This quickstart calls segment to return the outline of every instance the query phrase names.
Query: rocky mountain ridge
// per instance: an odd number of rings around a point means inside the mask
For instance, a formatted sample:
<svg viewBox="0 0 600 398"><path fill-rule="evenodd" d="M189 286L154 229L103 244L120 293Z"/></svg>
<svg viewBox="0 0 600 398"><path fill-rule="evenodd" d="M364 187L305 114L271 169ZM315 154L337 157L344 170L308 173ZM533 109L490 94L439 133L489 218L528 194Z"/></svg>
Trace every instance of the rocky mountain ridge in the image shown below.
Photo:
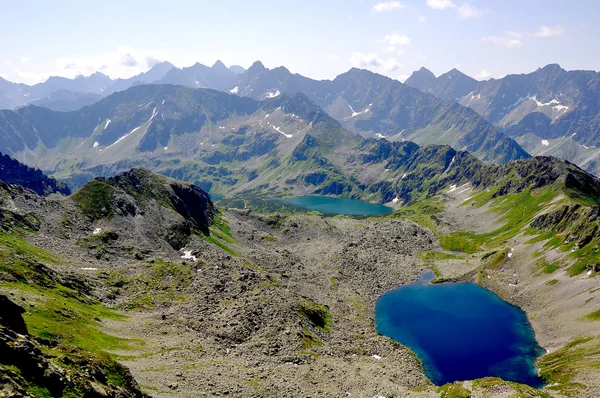
<svg viewBox="0 0 600 398"><path fill-rule="evenodd" d="M408 79L405 84L444 99L452 99L474 110L505 134L513 138L526 150L533 155L550 155L567 159L596 174L600 173L599 150L600 137L597 133L600 110L597 104L600 93L600 74L595 71L573 70L568 72L556 64L551 64L527 74L511 74L499 79L491 79L478 82L470 78L448 79L452 71L437 78L423 68Z"/></svg>
<svg viewBox="0 0 600 398"><path fill-rule="evenodd" d="M0 148L21 161L29 162L76 187L96 176L110 176L133 167L146 167L170 176L200 184L208 190L213 186L222 192L252 188L260 179L255 178L286 163L307 134L331 141L328 146L340 153L347 152L336 164L343 169L345 161L351 161L348 151L354 151L366 142L364 137L343 128L350 122L335 120L306 95L285 93L259 102L249 98L207 89L195 89L170 85L140 85L112 95L86 108L71 112L54 112L43 108L31 106L14 111L0 111ZM476 154L489 161L503 162L528 156L513 142L501 136L481 119L474 125L468 121L472 111L446 101L442 113L435 113L436 106L429 106L427 100L439 101L432 96L427 96L414 112L421 120L409 122L417 136L419 131L442 131L456 143L453 133L460 130L472 132L458 139L469 139L468 149L474 148ZM402 95L403 86L388 79L383 82L391 95ZM368 72L354 72L367 79L374 77ZM400 105L394 105L388 114L393 114ZM467 120L459 120L465 111ZM382 102L389 95L383 91ZM358 85L353 88L360 93Z"/></svg>
<svg viewBox="0 0 600 398"><path fill-rule="evenodd" d="M72 79L62 77L52 76L45 81L31 86L21 83L12 83L0 77L0 109L13 109L30 104L41 106L58 111L74 111L91 104L117 91L122 91L139 84L166 83L188 85L192 87L223 88L235 79L236 75L245 71L242 67L235 65L230 69L225 67L221 61L217 61L212 68L198 63L188 68L178 68L168 62L161 62L154 65L147 71L126 79L119 78L113 79L98 71L89 76L78 76Z"/></svg>
<svg viewBox="0 0 600 398"><path fill-rule="evenodd" d="M34 191L39 195L47 195L53 193L59 193L65 195L70 195L70 190L66 185L58 182L53 178L49 178L40 170L29 167L8 156L0 153L0 181L9 184L17 184Z"/></svg>
<svg viewBox="0 0 600 398"><path fill-rule="evenodd" d="M520 146L493 128L475 114L451 101L441 101L430 95L423 95L418 91L390 78L365 70L354 68L332 80L313 80L297 74L292 74L284 67L267 69L260 62L256 62L245 72L241 74L236 85L231 91L239 95L260 99L269 98L284 92L302 92L336 119L346 128L367 137L380 137L395 141L409 140L421 144L447 144L459 150L468 150L486 161L501 163L530 156Z"/></svg>

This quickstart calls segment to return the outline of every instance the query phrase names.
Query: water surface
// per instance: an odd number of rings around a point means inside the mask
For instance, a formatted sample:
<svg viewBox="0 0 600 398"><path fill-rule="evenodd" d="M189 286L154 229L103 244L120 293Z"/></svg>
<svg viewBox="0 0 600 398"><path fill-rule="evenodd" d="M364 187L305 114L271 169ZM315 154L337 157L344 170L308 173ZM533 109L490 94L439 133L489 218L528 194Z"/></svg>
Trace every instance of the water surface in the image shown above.
<svg viewBox="0 0 600 398"><path fill-rule="evenodd" d="M427 375L437 386L460 380L467 380L489 376L494 376L540 388L544 383L537 373L534 361L546 351L538 345L532 328L523 310L509 304L493 293L474 283L453 283L431 284L433 273L428 273L418 281L388 292L379 299L376 305L376 327L378 332L412 349L422 362Z"/></svg>
<svg viewBox="0 0 600 398"><path fill-rule="evenodd" d="M301 196L292 198L279 200L282 202L302 207L308 209L327 213L351 215L375 215L392 213L393 209L381 204L376 204L357 199L339 198L323 196Z"/></svg>

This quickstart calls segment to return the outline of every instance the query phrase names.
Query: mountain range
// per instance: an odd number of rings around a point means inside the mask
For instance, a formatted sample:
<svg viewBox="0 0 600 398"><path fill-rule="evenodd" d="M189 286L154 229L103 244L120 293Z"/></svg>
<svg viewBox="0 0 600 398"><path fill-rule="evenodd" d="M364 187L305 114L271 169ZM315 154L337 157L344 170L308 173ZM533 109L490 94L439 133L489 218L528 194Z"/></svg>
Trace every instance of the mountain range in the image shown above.
<svg viewBox="0 0 600 398"><path fill-rule="evenodd" d="M341 190L348 196L363 196L364 186L389 177L383 174L390 168L388 157L409 157L419 146L409 141L366 138L344 127L355 126L347 121L334 119L306 95L285 93L261 101L215 90L190 88L172 85L140 85L115 93L90 106L71 112L58 112L35 106L29 106L13 111L0 111L0 149L23 162L47 170L55 177L76 187L98 175L107 176L135 167L144 166L167 175L192 182L222 194L257 188L266 185L297 190L326 192ZM455 103L438 99L366 71L352 70L333 83L358 93L363 78L374 85L383 81L385 91L373 90L382 98L374 98L373 110L388 108L387 113L371 123L384 123L385 118L395 117L404 107L384 98L394 95L408 98L418 109L394 120L404 123L411 132L406 135L434 133L455 140L455 135L471 140L465 147L484 159L503 163L509 160L529 157L514 141L498 133L474 112ZM375 198L386 201L394 199L392 187L371 190ZM365 163L378 163L371 168L363 169ZM448 155L446 168L453 156ZM392 173L401 173L402 167Z"/></svg>
<svg viewBox="0 0 600 398"><path fill-rule="evenodd" d="M478 81L467 76L455 69L436 78L429 70L423 68L413 73L405 83L409 86L444 99L453 100L474 110L503 133L513 138L532 155L551 155L567 159L596 174L600 174L600 136L598 132L600 120L600 72L579 70L567 71L556 64L550 64L531 73L525 74L508 75L502 78Z"/></svg>
<svg viewBox="0 0 600 398"><path fill-rule="evenodd" d="M218 89L225 88L235 81L235 76L243 72L243 68L237 65L227 68L221 61L217 61L212 67L196 64L188 68L178 68L168 62L157 63L149 70L127 79L112 79L101 72L97 72L89 76L78 76L74 79L52 76L45 81L31 86L21 83L12 83L0 77L0 109L12 109L30 104L42 106L53 110L64 111L76 110L93 103L115 92L124 90L138 84L149 84L157 82L188 85Z"/></svg>
<svg viewBox="0 0 600 398"><path fill-rule="evenodd" d="M248 70L235 66L228 68L218 60L211 68L199 63L186 68L176 68L167 62L158 64L148 71L132 78L112 80L100 73L74 79L54 78L32 87L0 81L0 103L9 98L13 105L26 103L59 111L78 111L84 106L89 106L113 93L141 84L170 84L196 88L210 88L260 101L270 99L285 93L303 93L348 130L366 137L386 138L391 141L410 140L420 145L447 144L456 149L469 151L486 162L501 163L534 155L549 155L567 159L596 174L600 174L597 124L600 119L600 106L593 99L599 97L599 73L592 71L565 71L557 65L549 65L529 74L507 76L503 78L478 81L455 69L437 77L425 67L416 72L404 83L368 71L354 68L332 80L316 80L292 73L284 67L269 69L257 61ZM17 153L21 149L9 146L0 148L25 162L53 173L55 169L38 159L32 164L30 159ZM112 120L109 114L101 117ZM35 153L35 148L27 147Z"/></svg>

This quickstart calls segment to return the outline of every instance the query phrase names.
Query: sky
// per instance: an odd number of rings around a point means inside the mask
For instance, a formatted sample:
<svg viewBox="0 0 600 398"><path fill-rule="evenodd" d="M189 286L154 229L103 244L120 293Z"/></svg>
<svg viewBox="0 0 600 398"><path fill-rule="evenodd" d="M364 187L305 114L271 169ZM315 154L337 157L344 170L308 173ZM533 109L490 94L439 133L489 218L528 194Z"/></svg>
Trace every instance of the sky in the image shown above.
<svg viewBox="0 0 600 398"><path fill-rule="evenodd" d="M199 62L210 66L218 59L228 65L238 64L246 68L259 59L268 69L284 65L293 72L317 79L331 79L353 67L365 68L402 81L423 65L437 75L455 68L478 79L498 78L511 73L528 73L550 63L558 63L565 69L600 70L600 0L412 0L390 1L346 0L171 0L119 1L63 0L3 0L0 18L0 76L10 81L32 84L44 81L50 76L74 77L99 71L113 78L127 78L147 70L157 62L168 61L181 68Z"/></svg>

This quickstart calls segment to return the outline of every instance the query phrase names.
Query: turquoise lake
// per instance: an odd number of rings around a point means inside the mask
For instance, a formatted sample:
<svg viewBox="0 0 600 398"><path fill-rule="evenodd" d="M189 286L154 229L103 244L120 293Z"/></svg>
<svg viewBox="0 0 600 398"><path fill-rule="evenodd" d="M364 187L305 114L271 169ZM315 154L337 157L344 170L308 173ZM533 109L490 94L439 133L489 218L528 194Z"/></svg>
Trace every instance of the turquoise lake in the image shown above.
<svg viewBox="0 0 600 398"><path fill-rule="evenodd" d="M282 202L302 207L308 209L328 213L350 215L375 215L392 213L393 209L381 204L376 204L357 199L340 198L321 196L301 196L292 198L279 200Z"/></svg>
<svg viewBox="0 0 600 398"><path fill-rule="evenodd" d="M422 362L427 376L436 386L451 382L493 376L539 388L544 385L544 381L538 376L534 361L546 352L537 342L532 328L523 310L509 304L493 293L474 283L452 283L430 284L434 273L427 273L418 281L388 292L380 297L376 305L376 328L378 332L412 349Z"/></svg>

